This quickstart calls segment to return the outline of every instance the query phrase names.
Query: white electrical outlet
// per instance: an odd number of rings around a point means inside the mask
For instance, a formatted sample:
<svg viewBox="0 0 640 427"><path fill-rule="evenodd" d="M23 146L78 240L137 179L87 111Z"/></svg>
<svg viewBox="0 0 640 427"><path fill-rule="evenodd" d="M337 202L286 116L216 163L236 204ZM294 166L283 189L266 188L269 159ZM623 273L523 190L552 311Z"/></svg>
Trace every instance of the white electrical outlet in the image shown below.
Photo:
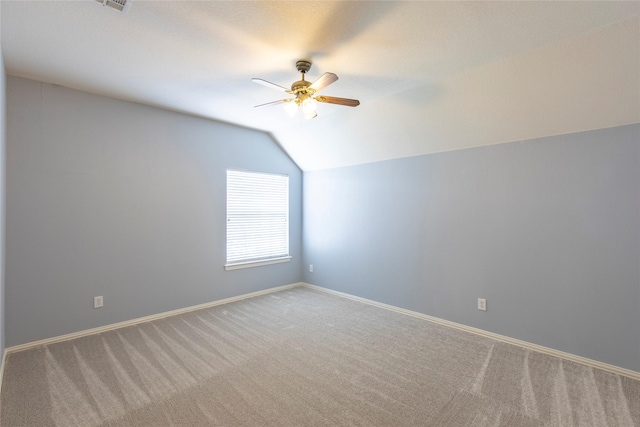
<svg viewBox="0 0 640 427"><path fill-rule="evenodd" d="M309 266L309 272L311 272L312 274L313 270L313 266L311 263Z"/></svg>
<svg viewBox="0 0 640 427"><path fill-rule="evenodd" d="M486 299L480 298L478 298L478 310L486 311L487 310L486 303Z"/></svg>
<svg viewBox="0 0 640 427"><path fill-rule="evenodd" d="M94 299L94 308L98 308L103 307L103 302L104 304L103 297L104 296L95 296Z"/></svg>

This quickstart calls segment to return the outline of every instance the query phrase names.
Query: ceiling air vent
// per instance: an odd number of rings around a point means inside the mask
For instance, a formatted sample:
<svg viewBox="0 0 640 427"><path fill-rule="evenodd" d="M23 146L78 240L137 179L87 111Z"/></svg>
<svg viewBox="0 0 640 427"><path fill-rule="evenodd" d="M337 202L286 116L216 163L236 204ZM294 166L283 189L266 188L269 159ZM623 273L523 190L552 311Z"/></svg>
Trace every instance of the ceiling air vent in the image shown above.
<svg viewBox="0 0 640 427"><path fill-rule="evenodd" d="M105 6L107 6L123 13L126 13L132 1L133 0L95 0L104 5Z"/></svg>

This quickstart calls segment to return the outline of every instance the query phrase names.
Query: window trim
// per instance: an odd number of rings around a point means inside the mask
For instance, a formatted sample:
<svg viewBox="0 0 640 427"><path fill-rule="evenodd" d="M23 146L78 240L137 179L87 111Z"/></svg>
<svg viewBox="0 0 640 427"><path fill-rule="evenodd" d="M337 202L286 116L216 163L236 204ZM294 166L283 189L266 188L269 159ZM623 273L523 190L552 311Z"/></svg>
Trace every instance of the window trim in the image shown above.
<svg viewBox="0 0 640 427"><path fill-rule="evenodd" d="M288 262L292 260L292 256L285 256L287 257L282 257L259 261L255 261L241 262L230 264L225 264L224 267L226 271L255 267L267 265Z"/></svg>

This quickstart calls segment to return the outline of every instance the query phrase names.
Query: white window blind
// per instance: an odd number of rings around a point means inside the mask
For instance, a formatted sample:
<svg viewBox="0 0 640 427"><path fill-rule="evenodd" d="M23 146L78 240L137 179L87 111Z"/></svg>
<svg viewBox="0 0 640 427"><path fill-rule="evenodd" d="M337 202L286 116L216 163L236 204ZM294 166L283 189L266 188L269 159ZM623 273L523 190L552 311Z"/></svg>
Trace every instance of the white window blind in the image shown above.
<svg viewBox="0 0 640 427"><path fill-rule="evenodd" d="M283 175L231 170L227 170L227 252L226 267L229 269L286 261L290 260L289 251L289 176Z"/></svg>

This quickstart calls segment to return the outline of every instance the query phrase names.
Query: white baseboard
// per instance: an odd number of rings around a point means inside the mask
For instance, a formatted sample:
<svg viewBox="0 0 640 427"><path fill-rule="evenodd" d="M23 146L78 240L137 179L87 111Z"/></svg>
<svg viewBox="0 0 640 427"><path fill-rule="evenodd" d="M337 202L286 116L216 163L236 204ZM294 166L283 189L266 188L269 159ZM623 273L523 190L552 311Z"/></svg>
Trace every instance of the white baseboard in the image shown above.
<svg viewBox="0 0 640 427"><path fill-rule="evenodd" d="M0 369L0 385L4 373L5 361L8 354L46 345L113 330L189 312L284 290L301 286L335 295L400 313L496 340L553 356L631 378L640 381L640 372L627 369L546 347L487 331L420 313L345 293L302 282L276 287L202 304L143 317L68 334L6 348L2 357L2 365Z"/></svg>
<svg viewBox="0 0 640 427"><path fill-rule="evenodd" d="M302 283L295 283L287 285L276 287L219 300L152 315L90 329L27 343L14 346L5 349L4 355L46 345L104 332L151 321L181 314L241 300L297 287L302 285ZM3 359L2 371L4 370L4 356ZM1 379L2 372L0 374L0 385Z"/></svg>
<svg viewBox="0 0 640 427"><path fill-rule="evenodd" d="M6 349L3 351L0 369L0 390L3 383L3 378L5 369L6 361L7 351Z"/></svg>
<svg viewBox="0 0 640 427"><path fill-rule="evenodd" d="M343 297L396 312L415 317L435 323L496 340L563 359L631 378L636 380L640 380L640 372L630 370L572 354L520 340L461 324L449 321L417 312L374 301L337 291L306 283L302 283L299 285L312 289Z"/></svg>

